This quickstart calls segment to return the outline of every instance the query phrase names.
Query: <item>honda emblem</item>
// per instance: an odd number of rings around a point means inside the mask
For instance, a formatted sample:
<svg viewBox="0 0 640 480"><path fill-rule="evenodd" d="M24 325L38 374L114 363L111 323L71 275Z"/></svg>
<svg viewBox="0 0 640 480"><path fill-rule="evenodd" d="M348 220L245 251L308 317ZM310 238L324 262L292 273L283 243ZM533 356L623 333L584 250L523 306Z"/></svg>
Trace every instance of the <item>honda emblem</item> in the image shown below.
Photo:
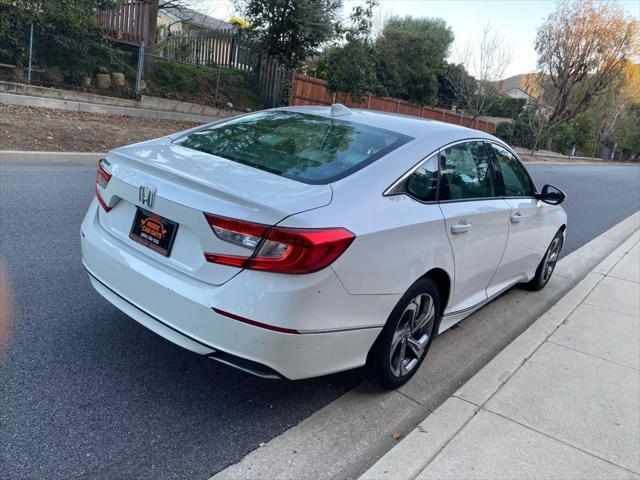
<svg viewBox="0 0 640 480"><path fill-rule="evenodd" d="M153 207L155 200L156 189L149 187L143 185L139 187L139 200L141 204L146 206L151 209Z"/></svg>

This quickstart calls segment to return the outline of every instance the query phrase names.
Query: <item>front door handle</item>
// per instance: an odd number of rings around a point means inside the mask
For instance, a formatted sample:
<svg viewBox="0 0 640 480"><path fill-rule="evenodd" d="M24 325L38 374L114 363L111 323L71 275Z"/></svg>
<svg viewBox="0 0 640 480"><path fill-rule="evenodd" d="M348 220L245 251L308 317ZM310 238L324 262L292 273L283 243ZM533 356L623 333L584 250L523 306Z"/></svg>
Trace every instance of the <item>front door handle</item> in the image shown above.
<svg viewBox="0 0 640 480"><path fill-rule="evenodd" d="M523 215L519 212L514 212L510 217L512 223L517 223L521 221L523 217Z"/></svg>
<svg viewBox="0 0 640 480"><path fill-rule="evenodd" d="M452 234L456 235L464 233L470 230L472 226L471 224L466 221L463 221L456 224L452 225L451 230Z"/></svg>

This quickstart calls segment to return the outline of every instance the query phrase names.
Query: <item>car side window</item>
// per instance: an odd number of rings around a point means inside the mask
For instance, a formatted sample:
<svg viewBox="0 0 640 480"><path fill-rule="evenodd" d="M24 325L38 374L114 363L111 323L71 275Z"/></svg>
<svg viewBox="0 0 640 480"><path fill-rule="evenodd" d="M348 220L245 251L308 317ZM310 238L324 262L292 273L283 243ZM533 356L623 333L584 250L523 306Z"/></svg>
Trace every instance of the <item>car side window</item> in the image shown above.
<svg viewBox="0 0 640 480"><path fill-rule="evenodd" d="M529 176L525 169L520 163L515 156L506 149L496 144L491 144L502 176L504 187L504 196L534 196L534 191L533 186Z"/></svg>
<svg viewBox="0 0 640 480"><path fill-rule="evenodd" d="M440 153L440 158L442 174L440 194L440 200L454 200L492 198L496 196L496 188L491 155L487 142L472 141L454 145L444 149Z"/></svg>
<svg viewBox="0 0 640 480"><path fill-rule="evenodd" d="M437 197L438 173L437 158L434 157L427 161L410 175L407 180L405 186L405 191L410 195L422 201L435 201Z"/></svg>

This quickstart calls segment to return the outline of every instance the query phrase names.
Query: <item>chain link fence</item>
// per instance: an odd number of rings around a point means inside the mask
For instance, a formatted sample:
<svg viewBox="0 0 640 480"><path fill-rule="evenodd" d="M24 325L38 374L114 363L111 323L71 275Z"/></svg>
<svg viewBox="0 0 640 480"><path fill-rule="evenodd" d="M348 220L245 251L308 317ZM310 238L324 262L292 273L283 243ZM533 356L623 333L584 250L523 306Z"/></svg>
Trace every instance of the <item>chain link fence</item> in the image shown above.
<svg viewBox="0 0 640 480"><path fill-rule="evenodd" d="M113 42L106 37L102 39L88 38L80 41L61 29L46 29L33 24L10 35L0 35L0 81L69 89L90 93L130 98L136 98L142 94L218 107L254 110L286 103L291 73L267 57L253 59L254 64L249 66L248 54L244 53L221 57L225 59L223 63L211 55L216 49L205 50L199 37L199 43L182 41L183 50L188 47L201 55L186 53L181 57L170 55L166 43L161 41L154 52L147 51L144 44L134 46ZM225 58L232 58L235 63L229 63Z"/></svg>
<svg viewBox="0 0 640 480"><path fill-rule="evenodd" d="M22 31L16 31L10 36L0 36L0 80L35 85L76 89L90 92L129 97L135 97L137 85L139 92L140 80L138 62L139 55L138 48L117 46L108 40L85 39L80 41L66 35L64 31L52 31L32 24Z"/></svg>

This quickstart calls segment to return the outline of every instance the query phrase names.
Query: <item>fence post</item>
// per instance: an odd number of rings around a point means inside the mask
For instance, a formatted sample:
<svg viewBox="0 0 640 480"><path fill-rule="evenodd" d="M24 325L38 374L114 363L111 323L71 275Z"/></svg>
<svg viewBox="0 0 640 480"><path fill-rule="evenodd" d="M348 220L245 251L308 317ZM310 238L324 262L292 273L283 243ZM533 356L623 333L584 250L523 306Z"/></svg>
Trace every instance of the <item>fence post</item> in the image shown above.
<svg viewBox="0 0 640 480"><path fill-rule="evenodd" d="M217 105L218 99L219 85L220 81L221 69L221 64L218 64L218 69L217 74L216 85L215 90L214 101Z"/></svg>
<svg viewBox="0 0 640 480"><path fill-rule="evenodd" d="M28 76L27 83L31 85L32 67L32 63L33 41L33 33L34 29L33 27L33 23L31 23L30 28L29 54L28 69Z"/></svg>
<svg viewBox="0 0 640 480"><path fill-rule="evenodd" d="M144 63L145 49L145 44L144 39L140 45L138 53L138 58L136 74L136 83L135 87L136 95L141 95L141 91L142 75Z"/></svg>

